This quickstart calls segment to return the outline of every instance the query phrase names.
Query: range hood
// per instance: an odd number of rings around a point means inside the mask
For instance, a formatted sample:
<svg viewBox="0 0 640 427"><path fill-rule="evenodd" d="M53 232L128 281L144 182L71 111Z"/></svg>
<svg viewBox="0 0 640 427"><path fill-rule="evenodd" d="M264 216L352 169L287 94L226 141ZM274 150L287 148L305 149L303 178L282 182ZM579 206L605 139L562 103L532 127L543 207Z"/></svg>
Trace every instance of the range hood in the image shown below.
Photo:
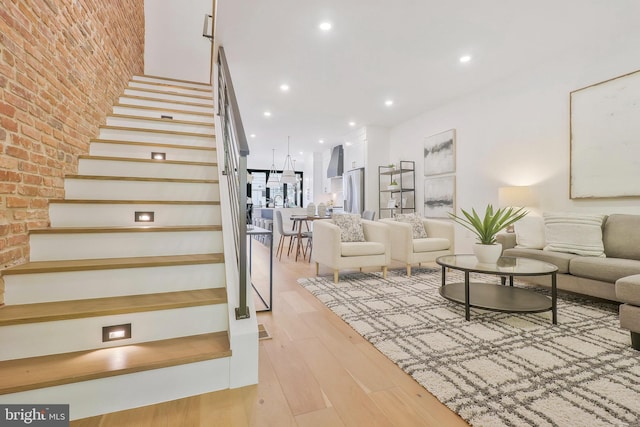
<svg viewBox="0 0 640 427"><path fill-rule="evenodd" d="M338 145L333 147L327 171L327 177L329 178L338 177L343 175L343 145Z"/></svg>

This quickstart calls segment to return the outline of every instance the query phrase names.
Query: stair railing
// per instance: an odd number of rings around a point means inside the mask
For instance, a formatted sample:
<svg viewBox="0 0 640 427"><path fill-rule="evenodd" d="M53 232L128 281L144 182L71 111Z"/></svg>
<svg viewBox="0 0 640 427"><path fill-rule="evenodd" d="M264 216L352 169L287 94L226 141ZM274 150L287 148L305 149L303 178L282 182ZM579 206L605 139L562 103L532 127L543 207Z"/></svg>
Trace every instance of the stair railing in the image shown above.
<svg viewBox="0 0 640 427"><path fill-rule="evenodd" d="M238 264L239 284L239 296L238 305L235 309L236 319L243 319L251 317L247 301L248 282L247 277L247 242L246 238L247 224L247 158L249 150L225 54L223 47L219 45L217 58L218 74L217 100L218 114L220 118L224 152L224 163L223 174L227 176L234 241L236 259Z"/></svg>

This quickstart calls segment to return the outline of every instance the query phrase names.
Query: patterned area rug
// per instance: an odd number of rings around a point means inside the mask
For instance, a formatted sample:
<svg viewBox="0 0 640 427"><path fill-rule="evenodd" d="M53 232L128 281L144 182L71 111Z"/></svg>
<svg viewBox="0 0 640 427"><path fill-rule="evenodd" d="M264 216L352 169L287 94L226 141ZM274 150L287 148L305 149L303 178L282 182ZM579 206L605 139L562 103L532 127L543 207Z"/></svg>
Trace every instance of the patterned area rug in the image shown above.
<svg viewBox="0 0 640 427"><path fill-rule="evenodd" d="M328 276L300 279L302 285L383 353L451 409L474 426L617 426L640 425L640 352L631 349L629 333L619 328L617 305L595 302L578 297L561 295L558 300L558 325L551 325L551 312L535 314L511 314L472 309L470 322L464 321L464 306L444 299L438 294L441 278L440 269L414 269L414 275L409 279L403 270L390 271L386 280L378 273L358 273L341 275L341 281L336 285ZM498 282L498 278L472 274L472 281ZM447 281L463 281L463 274L447 273ZM543 289L535 288L536 292L546 293Z"/></svg>

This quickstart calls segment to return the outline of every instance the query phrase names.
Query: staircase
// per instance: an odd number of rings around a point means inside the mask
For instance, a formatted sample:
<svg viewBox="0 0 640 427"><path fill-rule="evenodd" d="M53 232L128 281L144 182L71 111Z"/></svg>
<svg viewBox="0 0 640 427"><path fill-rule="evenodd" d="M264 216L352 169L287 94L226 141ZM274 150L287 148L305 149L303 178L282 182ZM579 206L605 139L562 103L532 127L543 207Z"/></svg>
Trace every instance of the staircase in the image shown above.
<svg viewBox="0 0 640 427"><path fill-rule="evenodd" d="M228 307L220 199L211 86L145 76L135 76L90 147L90 155L79 157L78 174L65 177L65 200L50 201L51 228L30 231L30 262L1 272L5 283L4 306L0 308L0 401L4 403L69 403L72 420L233 387L229 325L233 308ZM131 324L131 338L103 342L110 334L103 327ZM136 212L153 217L153 222L136 222ZM166 160L154 160L151 153L162 153ZM121 332L110 331L117 338Z"/></svg>

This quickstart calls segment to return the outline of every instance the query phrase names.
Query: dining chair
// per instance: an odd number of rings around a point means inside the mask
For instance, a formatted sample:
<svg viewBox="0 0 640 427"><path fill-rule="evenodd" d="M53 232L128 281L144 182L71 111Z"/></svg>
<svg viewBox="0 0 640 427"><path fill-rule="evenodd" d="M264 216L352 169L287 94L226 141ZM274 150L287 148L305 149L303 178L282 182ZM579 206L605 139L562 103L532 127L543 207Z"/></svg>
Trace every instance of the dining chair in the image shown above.
<svg viewBox="0 0 640 427"><path fill-rule="evenodd" d="M362 218L366 220L371 220L372 222L375 218L375 216L376 212L371 210L365 210L362 214Z"/></svg>
<svg viewBox="0 0 640 427"><path fill-rule="evenodd" d="M293 239L297 237L298 232L295 230L284 230L282 214L279 210L275 209L274 210L276 218L276 227L280 237L277 248L276 253L276 257L277 255L281 261L282 252L284 247L284 241L286 237L289 237L289 241L288 254L289 256L293 243Z"/></svg>

